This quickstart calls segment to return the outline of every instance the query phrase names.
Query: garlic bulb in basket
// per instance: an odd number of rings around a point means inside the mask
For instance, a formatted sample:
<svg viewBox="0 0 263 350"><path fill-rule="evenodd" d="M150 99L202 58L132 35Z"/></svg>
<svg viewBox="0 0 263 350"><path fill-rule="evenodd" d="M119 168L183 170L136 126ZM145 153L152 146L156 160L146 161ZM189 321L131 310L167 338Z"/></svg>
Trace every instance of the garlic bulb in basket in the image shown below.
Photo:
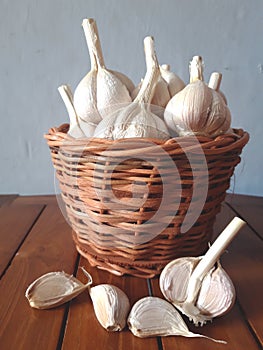
<svg viewBox="0 0 263 350"><path fill-rule="evenodd" d="M83 19L83 27L89 51L91 62L91 71L81 80L76 89L74 95L74 104L80 120L92 122L96 124L104 117L117 108L119 104L131 102L131 98L128 89L133 89L133 83L125 76L121 73L112 71L106 69L102 53L96 22L92 19Z"/></svg>
<svg viewBox="0 0 263 350"><path fill-rule="evenodd" d="M166 81L168 88L170 96L170 98L180 91L185 87L185 84L181 78L174 73L170 71L170 65L166 64L162 64L160 67L160 70L162 78Z"/></svg>
<svg viewBox="0 0 263 350"><path fill-rule="evenodd" d="M164 114L165 121L169 128L179 133L179 135L191 135L193 134L214 137L225 132L229 129L231 122L231 116L228 108L220 94L215 90L208 87L203 80L203 67L202 58L199 56L194 56L190 64L190 83L170 100L166 107Z"/></svg>
<svg viewBox="0 0 263 350"><path fill-rule="evenodd" d="M69 86L67 85L63 85L58 88L58 90L63 100L69 115L70 121L70 126L68 132L69 135L75 138L92 137L96 126L96 124L89 122L80 121L77 115L73 102L73 98L71 90Z"/></svg>
<svg viewBox="0 0 263 350"><path fill-rule="evenodd" d="M103 138L116 139L138 137L169 139L169 132L164 122L157 116L150 111L150 104L151 98L160 75L159 68L155 52L153 48L153 37L146 37L144 40L145 51L147 55L147 69L144 81L138 95L133 102L110 114L99 123L94 133L94 137Z"/></svg>
<svg viewBox="0 0 263 350"><path fill-rule="evenodd" d="M244 221L236 217L232 221L219 236L203 257L185 257L177 259L168 263L161 273L159 282L162 293L166 299L187 316L196 324L204 324L208 321L227 312L233 305L235 298L235 290L230 278L218 262L217 268L213 267L218 260L223 251L245 223Z"/></svg>
<svg viewBox="0 0 263 350"><path fill-rule="evenodd" d="M223 99L225 103L226 104L227 104L227 100L225 96L220 89L220 86L222 78L222 74L218 72L213 72L211 75L208 84L208 88L209 86L212 90L213 89L218 92Z"/></svg>
<svg viewBox="0 0 263 350"><path fill-rule="evenodd" d="M216 342L225 343L224 341L216 340L203 335L190 332L181 316L174 306L162 299L157 297L144 297L136 302L133 306L128 317L127 321L129 328L134 335L141 338L161 336L173 336L198 337L207 338Z"/></svg>

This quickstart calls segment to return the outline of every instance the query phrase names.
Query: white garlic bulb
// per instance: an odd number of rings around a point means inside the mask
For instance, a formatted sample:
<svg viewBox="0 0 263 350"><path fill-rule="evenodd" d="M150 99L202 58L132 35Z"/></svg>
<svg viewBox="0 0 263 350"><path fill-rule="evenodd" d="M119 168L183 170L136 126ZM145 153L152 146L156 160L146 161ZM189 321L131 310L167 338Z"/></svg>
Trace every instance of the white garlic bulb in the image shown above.
<svg viewBox="0 0 263 350"><path fill-rule="evenodd" d="M127 322L130 330L135 336L143 338L157 336L173 336L196 337L200 337L207 338L216 342L225 343L224 341L216 340L203 335L190 332L187 326L178 312L169 302L157 297L144 297L136 302L131 309Z"/></svg>
<svg viewBox="0 0 263 350"><path fill-rule="evenodd" d="M116 139L136 137L167 139L169 138L169 132L164 122L157 116L150 111L150 104L151 98L160 75L160 73L156 55L153 48L153 37L146 37L144 40L144 44L146 48L147 55L147 71L141 88L138 95L133 102L114 112L109 115L100 122L94 132L94 137L103 138Z"/></svg>
<svg viewBox="0 0 263 350"><path fill-rule="evenodd" d="M80 120L92 122L96 124L104 117L113 111L119 108L119 104L131 102L131 98L128 89L132 89L133 83L127 77L122 74L106 69L102 53L96 22L92 19L84 19L82 23L89 51L91 62L91 71L81 80L76 89L74 95L74 104ZM128 86L128 88L125 86L125 82Z"/></svg>
<svg viewBox="0 0 263 350"><path fill-rule="evenodd" d="M174 73L170 71L170 66L166 64L159 66L160 71L160 75L156 85L154 93L150 102L154 105L161 107L162 109L165 108L170 99L177 93L185 87L184 82ZM143 82L143 78L138 85L133 91L131 96L134 101L139 92ZM151 55L147 54L147 50L154 50L146 46L145 49L146 65L149 64L151 65L151 62L147 62L147 58ZM163 110L162 113L163 115Z"/></svg>
<svg viewBox="0 0 263 350"><path fill-rule="evenodd" d="M231 122L231 115L229 110L222 97L214 90L208 87L203 81L203 67L202 58L199 56L194 56L190 64L190 83L170 100L166 107L164 114L165 121L169 128L179 133L179 135L201 135L214 137L225 132L229 129Z"/></svg>
<svg viewBox="0 0 263 350"><path fill-rule="evenodd" d="M162 293L166 299L187 316L196 324L204 324L208 321L227 312L233 305L235 298L235 290L230 278L218 262L217 268L213 267L224 250L240 229L246 222L236 217L232 221L220 235L206 253L203 257L185 257L174 260L165 266L161 274L159 282Z"/></svg>
<svg viewBox="0 0 263 350"><path fill-rule="evenodd" d="M63 100L69 115L70 121L70 126L68 132L69 135L75 138L92 137L96 126L94 123L81 121L81 125L74 106L73 101L73 96L70 87L67 85L63 85L58 88L58 90Z"/></svg>

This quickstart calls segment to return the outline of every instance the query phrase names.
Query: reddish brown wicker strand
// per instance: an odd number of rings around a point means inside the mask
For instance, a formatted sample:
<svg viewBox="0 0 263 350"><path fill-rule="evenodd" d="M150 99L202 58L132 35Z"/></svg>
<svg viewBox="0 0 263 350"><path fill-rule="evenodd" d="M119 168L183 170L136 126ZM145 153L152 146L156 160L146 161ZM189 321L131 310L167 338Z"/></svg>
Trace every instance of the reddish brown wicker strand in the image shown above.
<svg viewBox="0 0 263 350"><path fill-rule="evenodd" d="M130 139L113 141L102 139L73 139L67 135L68 124L64 124L57 128L52 128L45 137L50 148L52 159L60 185L62 197L73 231L73 238L77 249L92 265L119 275L127 274L147 278L158 275L166 264L176 257L203 254L211 237L216 215L219 211L235 167L239 163L242 149L248 141L249 135L241 129L235 130L233 134L222 135L215 138L197 137L199 143L193 142L197 138L187 137L174 138L166 141L151 139ZM201 213L193 227L185 233L181 234L181 227L193 197L193 180L201 193L204 187L205 170L199 165L204 154L206 159L209 179L207 197ZM133 244L133 239L147 235L158 223L148 223L158 210L162 202L163 186L163 176L169 184L169 188L173 200L172 204L162 207L163 212L170 222L155 238L137 245ZM148 192L141 207L131 211L127 203L132 197L136 208L136 200L144 190L147 182ZM174 176L169 165L172 160L181 177ZM121 204L110 203L112 193L106 190L111 189L119 200ZM144 154L157 163L158 167L144 160ZM172 206L179 209L175 216L171 216ZM193 165L198 175L198 179L193 179ZM193 160L191 164L186 156L191 153ZM163 158L163 152L170 156ZM196 199L196 207L200 203Z"/></svg>

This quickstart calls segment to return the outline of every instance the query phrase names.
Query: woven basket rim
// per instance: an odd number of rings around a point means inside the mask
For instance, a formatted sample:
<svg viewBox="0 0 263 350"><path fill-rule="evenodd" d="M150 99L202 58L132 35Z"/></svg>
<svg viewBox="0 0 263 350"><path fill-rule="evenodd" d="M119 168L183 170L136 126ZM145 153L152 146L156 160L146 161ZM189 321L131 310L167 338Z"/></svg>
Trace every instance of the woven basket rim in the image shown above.
<svg viewBox="0 0 263 350"><path fill-rule="evenodd" d="M200 150L206 154L217 154L227 152L239 148L243 148L249 140L249 133L240 128L238 129L232 129L233 132L214 137L200 136L183 136L175 137L165 140L150 138L129 138L113 140L102 138L82 138L76 139L67 134L70 125L66 123L59 126L50 128L48 132L44 136L50 146L59 147L63 146L64 149L73 151L82 150L105 151L110 146L115 146L115 148L110 151L118 150L119 152L124 143L126 148L128 143L131 146L135 152L144 148L148 150L151 145L158 145L167 151L175 149L180 153L187 151L200 152ZM120 149L116 147L120 145Z"/></svg>

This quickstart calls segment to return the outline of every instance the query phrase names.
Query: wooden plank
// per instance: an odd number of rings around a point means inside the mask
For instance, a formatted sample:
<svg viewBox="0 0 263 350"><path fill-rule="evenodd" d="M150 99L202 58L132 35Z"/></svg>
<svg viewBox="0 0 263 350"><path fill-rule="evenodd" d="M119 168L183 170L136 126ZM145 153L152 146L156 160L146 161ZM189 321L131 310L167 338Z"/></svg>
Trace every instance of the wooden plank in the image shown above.
<svg viewBox="0 0 263 350"><path fill-rule="evenodd" d="M43 205L30 205L16 204L12 203L11 205L0 207L0 277L2 275L14 255L36 220L44 207Z"/></svg>
<svg viewBox="0 0 263 350"><path fill-rule="evenodd" d="M120 332L107 332L98 322L95 316L90 298L87 292L77 297L71 304L62 349L65 350L82 350L86 349L107 350L132 350L159 349L156 338L148 339L141 339L134 336L127 328ZM119 287L127 294L132 305L140 298L148 295L147 280L133 277L121 277L115 276L105 271L99 270L95 268L91 268L85 260L81 257L80 266L85 266L92 276L94 281L94 285L105 283L109 283ZM85 277L83 277L83 273L79 271L77 277L85 283Z"/></svg>
<svg viewBox="0 0 263 350"><path fill-rule="evenodd" d="M53 204L57 203L57 200L56 195L32 195L30 196L22 196L18 197L15 199L15 203L32 204L40 204L45 205L53 203Z"/></svg>
<svg viewBox="0 0 263 350"><path fill-rule="evenodd" d="M214 349L238 350L243 349L258 350L258 342L253 334L248 327L248 322L261 342L263 318L261 311L262 309L263 282L262 277L262 248L256 246L260 241L256 235L248 228L244 229L235 239L228 248L228 254L224 254L221 260L223 266L229 274L233 281L236 287L238 302L235 306L227 315L214 319L212 324L208 324L203 327L194 327L186 318L185 320L190 330L218 339L227 340L227 345L212 343L208 340L204 339L188 339L180 337L173 338L173 337L162 338L163 349L166 350L179 350L201 349L203 350ZM215 234L219 234L230 221L234 217L234 213L224 204L223 209L217 218L217 223L215 226ZM152 281L154 295L162 296L158 283L158 278ZM250 249L245 248L251 243ZM239 307L240 302L241 310Z"/></svg>
<svg viewBox="0 0 263 350"><path fill-rule="evenodd" d="M10 195L0 195L0 207L4 205L10 205L8 204L12 203L13 200L19 196L16 194L12 194Z"/></svg>
<svg viewBox="0 0 263 350"><path fill-rule="evenodd" d="M22 245L2 279L0 283L0 293L1 297L0 312L0 345L4 344L5 349L23 349L56 350L63 321L65 306L50 310L37 310L30 307L24 295L26 289L30 283L42 274L52 271L59 271L63 270L68 273L73 273L77 255L71 236L71 229L65 221L57 205L50 204L45 209Z"/></svg>
<svg viewBox="0 0 263 350"><path fill-rule="evenodd" d="M240 217L244 218L249 225L259 236L263 238L263 221L259 219L263 216L263 197L252 196L248 195L244 195L228 194L226 198L226 202L240 215Z"/></svg>
<svg viewBox="0 0 263 350"><path fill-rule="evenodd" d="M263 308L263 253L263 241L246 225L226 250L229 252L222 256L222 264L235 284L238 300L245 315L250 325L263 348L263 316L262 312ZM215 232L219 233L232 219L236 215L225 206L223 206L222 211L219 216L215 226Z"/></svg>

